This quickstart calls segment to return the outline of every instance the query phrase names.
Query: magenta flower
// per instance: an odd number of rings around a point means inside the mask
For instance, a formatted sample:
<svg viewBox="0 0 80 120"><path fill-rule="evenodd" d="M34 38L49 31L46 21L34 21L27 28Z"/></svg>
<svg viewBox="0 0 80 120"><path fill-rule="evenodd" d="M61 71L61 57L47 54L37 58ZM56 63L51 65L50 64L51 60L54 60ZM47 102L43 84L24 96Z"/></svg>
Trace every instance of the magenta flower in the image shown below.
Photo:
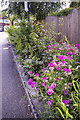
<svg viewBox="0 0 80 120"><path fill-rule="evenodd" d="M44 50L44 52L47 52L47 50Z"/></svg>
<svg viewBox="0 0 80 120"><path fill-rule="evenodd" d="M57 62L54 63L59 64Z"/></svg>
<svg viewBox="0 0 80 120"><path fill-rule="evenodd" d="M71 83L68 83L68 85L71 85Z"/></svg>
<svg viewBox="0 0 80 120"><path fill-rule="evenodd" d="M47 77L43 77L42 80L45 80L46 78Z"/></svg>
<svg viewBox="0 0 80 120"><path fill-rule="evenodd" d="M62 61L62 64L65 64L66 62L67 61Z"/></svg>
<svg viewBox="0 0 80 120"><path fill-rule="evenodd" d="M36 73L35 76L40 76L39 73Z"/></svg>
<svg viewBox="0 0 80 120"><path fill-rule="evenodd" d="M51 94L55 92L51 89L48 89L47 91L48 95L53 95Z"/></svg>
<svg viewBox="0 0 80 120"><path fill-rule="evenodd" d="M31 84L32 89L35 85L36 83L34 80Z"/></svg>
<svg viewBox="0 0 80 120"><path fill-rule="evenodd" d="M66 57L70 60L72 59L70 56Z"/></svg>
<svg viewBox="0 0 80 120"><path fill-rule="evenodd" d="M45 71L45 68L43 68L42 71Z"/></svg>
<svg viewBox="0 0 80 120"><path fill-rule="evenodd" d="M60 79L58 78L54 79L57 81Z"/></svg>
<svg viewBox="0 0 80 120"><path fill-rule="evenodd" d="M43 81L42 86L46 87L45 83Z"/></svg>
<svg viewBox="0 0 80 120"><path fill-rule="evenodd" d="M61 69L58 67L55 68L59 71Z"/></svg>
<svg viewBox="0 0 80 120"><path fill-rule="evenodd" d="M49 67L55 67L55 65L51 62L50 64L49 62Z"/></svg>
<svg viewBox="0 0 80 120"><path fill-rule="evenodd" d="M32 74L34 72L30 71L29 70L29 74Z"/></svg>
<svg viewBox="0 0 80 120"><path fill-rule="evenodd" d="M54 47L56 47L56 44L53 44Z"/></svg>
<svg viewBox="0 0 80 120"><path fill-rule="evenodd" d="M79 44L77 44L75 45L76 49L79 47Z"/></svg>
<svg viewBox="0 0 80 120"><path fill-rule="evenodd" d="M60 43L63 44L63 42Z"/></svg>
<svg viewBox="0 0 80 120"><path fill-rule="evenodd" d="M48 89L52 89L52 86L49 86Z"/></svg>
<svg viewBox="0 0 80 120"><path fill-rule="evenodd" d="M64 68L65 73L66 72L70 72L70 69Z"/></svg>
<svg viewBox="0 0 80 120"><path fill-rule="evenodd" d="M69 44L68 47L71 47Z"/></svg>
<svg viewBox="0 0 80 120"><path fill-rule="evenodd" d="M49 47L47 48L52 49L50 45L47 46Z"/></svg>
<svg viewBox="0 0 80 120"><path fill-rule="evenodd" d="M73 51L75 49L71 48L70 47L69 51Z"/></svg>
<svg viewBox="0 0 80 120"><path fill-rule="evenodd" d="M65 105L69 103L69 100L64 100L62 101Z"/></svg>
<svg viewBox="0 0 80 120"><path fill-rule="evenodd" d="M65 57L61 55L60 54L59 59L62 60L66 59L66 57Z"/></svg>
<svg viewBox="0 0 80 120"><path fill-rule="evenodd" d="M69 52L64 53L67 55L71 55L71 53Z"/></svg>
<svg viewBox="0 0 80 120"><path fill-rule="evenodd" d="M56 49L59 50L59 47Z"/></svg>
<svg viewBox="0 0 80 120"><path fill-rule="evenodd" d="M55 88L56 86L55 82L54 84L53 82L51 85L52 88Z"/></svg>
<svg viewBox="0 0 80 120"><path fill-rule="evenodd" d="M52 100L48 101L49 108L51 106Z"/></svg>
<svg viewBox="0 0 80 120"><path fill-rule="evenodd" d="M56 84L54 83L52 83L51 86L48 87L48 89L52 89L56 87Z"/></svg>
<svg viewBox="0 0 80 120"><path fill-rule="evenodd" d="M30 78L28 81L28 85L31 85L33 80L33 79Z"/></svg>
<svg viewBox="0 0 80 120"><path fill-rule="evenodd" d="M76 52L75 55L78 55Z"/></svg>
<svg viewBox="0 0 80 120"><path fill-rule="evenodd" d="M39 88L36 88L36 91L39 91Z"/></svg>
<svg viewBox="0 0 80 120"><path fill-rule="evenodd" d="M67 91L65 89L64 94L65 95L67 95Z"/></svg>

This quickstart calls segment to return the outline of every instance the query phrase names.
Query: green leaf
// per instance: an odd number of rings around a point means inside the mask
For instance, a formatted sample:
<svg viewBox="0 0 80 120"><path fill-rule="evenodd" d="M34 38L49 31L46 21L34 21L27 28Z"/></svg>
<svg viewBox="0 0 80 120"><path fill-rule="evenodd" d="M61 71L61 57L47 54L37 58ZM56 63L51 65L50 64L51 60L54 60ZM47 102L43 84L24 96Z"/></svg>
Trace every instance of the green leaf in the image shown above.
<svg viewBox="0 0 80 120"><path fill-rule="evenodd" d="M41 111L40 109L39 111L43 118L45 118L45 116Z"/></svg>
<svg viewBox="0 0 80 120"><path fill-rule="evenodd" d="M69 45L69 41L68 41L66 36L65 35L65 40Z"/></svg>
<svg viewBox="0 0 80 120"><path fill-rule="evenodd" d="M68 117L73 118L73 116L69 114L68 109L67 107L66 114L66 120Z"/></svg>
<svg viewBox="0 0 80 120"><path fill-rule="evenodd" d="M56 107L60 113L63 118L65 119L65 118L61 110L57 107Z"/></svg>
<svg viewBox="0 0 80 120"><path fill-rule="evenodd" d="M79 94L78 89L77 91L76 87L74 83L74 79L73 82L72 80L73 86L76 92Z"/></svg>

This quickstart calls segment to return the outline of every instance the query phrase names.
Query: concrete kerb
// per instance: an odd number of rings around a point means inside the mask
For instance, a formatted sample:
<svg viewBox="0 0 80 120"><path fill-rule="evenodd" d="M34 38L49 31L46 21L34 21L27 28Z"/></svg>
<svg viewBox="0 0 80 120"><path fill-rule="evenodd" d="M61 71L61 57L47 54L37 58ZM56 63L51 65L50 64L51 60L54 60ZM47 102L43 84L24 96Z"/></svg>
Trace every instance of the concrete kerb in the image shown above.
<svg viewBox="0 0 80 120"><path fill-rule="evenodd" d="M15 64L16 62L16 67L20 76L23 86L29 101L31 109L35 119L39 118L43 118L42 117L39 111L40 109L43 113L44 111L44 106L43 108L44 104L44 100L42 100L41 102L38 100L42 98L36 98L36 100L33 96L39 97L38 96L38 95L36 91L29 86L27 80L28 80L28 76L25 76L24 73L23 69L19 63L17 61L17 56L16 56L12 46L9 41L8 39L8 43L10 47L13 57Z"/></svg>
<svg viewBox="0 0 80 120"><path fill-rule="evenodd" d="M13 49L9 41L8 42L9 45L14 58L14 61L16 64L17 69L21 79L23 86L29 101L32 112L34 116L34 118L38 119L36 118L38 118L38 114L36 112L34 104L32 101L31 96L28 89L27 88L25 84L25 76L22 69L19 64L16 60L16 57Z"/></svg>

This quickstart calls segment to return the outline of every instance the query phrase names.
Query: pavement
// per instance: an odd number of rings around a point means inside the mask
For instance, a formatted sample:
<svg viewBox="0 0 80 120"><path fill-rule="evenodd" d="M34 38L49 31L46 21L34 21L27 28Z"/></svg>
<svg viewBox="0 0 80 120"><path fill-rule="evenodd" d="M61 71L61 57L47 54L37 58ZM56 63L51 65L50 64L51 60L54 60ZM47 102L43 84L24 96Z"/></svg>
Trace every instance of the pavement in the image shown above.
<svg viewBox="0 0 80 120"><path fill-rule="evenodd" d="M27 118L26 120L29 118L34 118L30 108L29 106L30 106L27 95L26 94L22 85L21 79L17 70L16 65L14 61L13 55L12 55L9 44L8 43L8 37L7 33L3 32L0 32L0 117L5 118ZM2 105L1 103L2 101Z"/></svg>

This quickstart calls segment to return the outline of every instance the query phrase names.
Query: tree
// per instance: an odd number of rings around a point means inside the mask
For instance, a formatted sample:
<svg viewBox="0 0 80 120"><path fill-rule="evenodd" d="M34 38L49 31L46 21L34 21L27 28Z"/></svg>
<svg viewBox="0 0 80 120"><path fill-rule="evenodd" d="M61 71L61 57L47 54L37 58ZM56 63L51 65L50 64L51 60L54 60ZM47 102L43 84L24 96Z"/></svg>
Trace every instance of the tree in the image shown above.
<svg viewBox="0 0 80 120"><path fill-rule="evenodd" d="M40 20L45 19L45 18L48 14L49 12L53 11L56 12L54 11L59 11L59 9L60 9L62 4L64 3L59 1L60 2L54 2L56 1L53 2L28 2L29 6L29 14L31 14L35 16L37 20ZM26 19L28 17L28 13L24 10L24 2L10 2L8 9L6 10L9 17L11 15L16 16L21 19L22 19L23 15L22 17L23 12Z"/></svg>
<svg viewBox="0 0 80 120"><path fill-rule="evenodd" d="M70 7L72 7L76 8L80 7L80 1L76 2L71 2Z"/></svg>
<svg viewBox="0 0 80 120"><path fill-rule="evenodd" d="M30 13L36 16L37 20L40 20L45 19L45 18L48 14L50 11L57 11L61 8L61 4L64 4L61 2L29 2L29 9Z"/></svg>

